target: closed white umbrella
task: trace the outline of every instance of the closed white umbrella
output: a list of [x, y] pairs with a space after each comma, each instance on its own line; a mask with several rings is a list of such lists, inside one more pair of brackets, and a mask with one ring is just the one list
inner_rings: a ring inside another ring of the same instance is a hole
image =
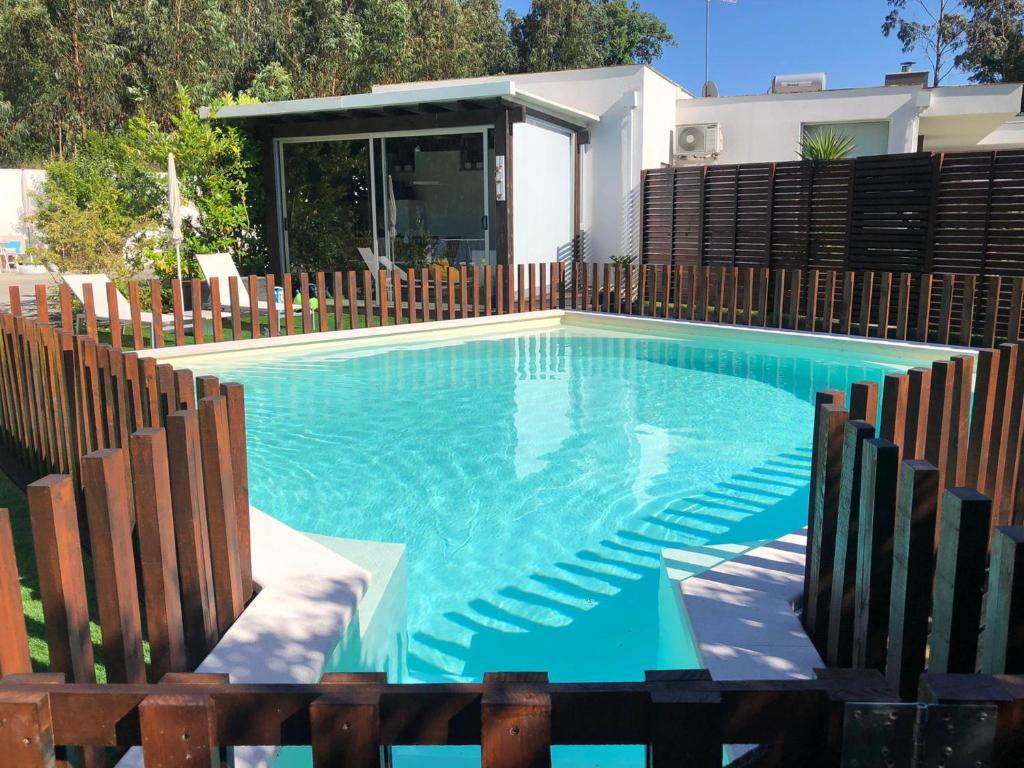
[[172, 237], [175, 246], [176, 256], [177, 274], [179, 281], [182, 277], [181, 264], [181, 250], [182, 236], [181, 227], [182, 219], [180, 194], [174, 157], [173, 153], [168, 153], [168, 186], [169, 210], [171, 223]]

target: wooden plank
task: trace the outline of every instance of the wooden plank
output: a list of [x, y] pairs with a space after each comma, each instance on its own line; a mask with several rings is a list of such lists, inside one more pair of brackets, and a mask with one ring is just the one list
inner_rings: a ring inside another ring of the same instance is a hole
[[[332, 291], [334, 299], [334, 304], [333, 313], [335, 330], [342, 330], [344, 327], [344, 304], [343, 277], [341, 271], [334, 271], [332, 274]], [[412, 296], [413, 288], [411, 279], [410, 284], [410, 317], [413, 322], [415, 315]]]
[[[517, 264], [517, 277], [515, 285], [518, 300], [517, 309], [518, 312], [525, 312], [527, 308], [526, 298], [527, 288], [527, 284], [525, 279], [524, 268], [524, 264]], [[510, 296], [510, 307], [512, 303]]]
[[[515, 301], [517, 284], [510, 264], [507, 274], [506, 289], [507, 293], [506, 298], [506, 306], [509, 313], [516, 312], [516, 305]], [[518, 265], [521, 271], [522, 265]]]
[[817, 330], [818, 307], [818, 303], [820, 287], [820, 272], [816, 269], [812, 269], [809, 274], [807, 289], [807, 298], [805, 310], [805, 314], [804, 329], [813, 332]]
[[939, 542], [934, 581], [928, 667], [929, 672], [950, 673], [973, 673], [976, 668], [981, 617], [981, 596], [984, 590], [991, 515], [991, 500], [973, 489], [953, 488], [944, 492], [941, 508]]
[[[481, 290], [480, 270], [479, 265], [473, 263], [472, 270], [472, 282], [473, 288], [472, 293], [473, 317], [481, 317], [481, 298], [480, 294]], [[542, 269], [541, 276], [541, 291], [543, 294], [544, 288], [544, 273]], [[552, 307], [553, 305], [554, 291], [552, 285]]]
[[911, 299], [911, 273], [905, 272], [900, 274], [898, 294], [896, 326], [896, 338], [900, 340], [907, 340], [909, 331], [909, 318]]
[[536, 690], [530, 684], [535, 678], [523, 675], [524, 683], [517, 683], [514, 675], [497, 676], [488, 672], [485, 676], [480, 708], [481, 716], [481, 768], [551, 768], [551, 728], [552, 704], [550, 694]]
[[303, 334], [309, 333], [313, 331], [313, 317], [311, 308], [310, 293], [310, 284], [308, 272], [299, 271], [299, 280], [300, 312], [302, 331]]
[[[444, 319], [444, 303], [442, 274], [439, 268], [432, 269], [432, 290], [434, 302], [434, 321], [440, 321]], [[510, 287], [509, 306], [510, 311], [513, 310]], [[511, 274], [510, 276], [510, 286], [511, 284]]]
[[[879, 436], [898, 445], [903, 442], [906, 431], [906, 422], [909, 391], [909, 376], [902, 374], [888, 374], [884, 377]], [[902, 448], [900, 452], [902, 459]]]
[[955, 289], [956, 276], [951, 274], [946, 274], [942, 276], [942, 288], [940, 308], [938, 324], [938, 342], [941, 344], [950, 344], [953, 294]]
[[625, 311], [628, 316], [634, 314], [633, 289], [633, 267], [631, 263], [625, 270]]
[[1017, 380], [1017, 374], [1020, 362], [1019, 345], [1007, 343], [1000, 345], [999, 368], [996, 379], [995, 405], [993, 415], [993, 440], [990, 448], [988, 470], [979, 489], [993, 500], [993, 516], [995, 525], [1005, 524], [1000, 517], [1002, 506], [1001, 492], [1006, 483], [1007, 466], [1017, 459], [1009, 453], [1012, 437], [1008, 430], [1013, 419], [1013, 405], [1017, 400], [1017, 390], [1020, 384]]
[[158, 680], [167, 673], [186, 671], [188, 666], [183, 631], [177, 557], [175, 549], [174, 527], [166, 436], [164, 430], [156, 428], [143, 428], [130, 437], [132, 480], [146, 612], [147, 637], [150, 647], [152, 678]]
[[225, 383], [220, 386], [220, 393], [226, 398], [230, 438], [230, 448], [235, 498], [235, 511], [238, 530], [237, 534], [243, 599], [247, 602], [253, 591], [251, 555], [249, 488], [244, 391], [243, 385], [236, 383]]
[[899, 447], [888, 439], [867, 439], [862, 446], [863, 455], [860, 494], [856, 576], [856, 588], [852, 658], [854, 668], [885, 670], [892, 575], [899, 455]]
[[[493, 272], [490, 265], [485, 265], [484, 270], [484, 279], [485, 283], [484, 288], [485, 316], [492, 316], [492, 300], [494, 295]], [[500, 296], [500, 287], [498, 292]]]
[[186, 343], [183, 303], [182, 282], [178, 279], [171, 279], [171, 295], [173, 319], [174, 331], [174, 342], [175, 346], [182, 346]]
[[528, 298], [527, 305], [530, 311], [534, 311], [537, 309], [536, 302], [536, 264], [532, 262], [528, 265]]
[[[281, 311], [283, 314], [285, 335], [290, 336], [295, 334], [295, 327], [294, 296], [292, 276], [288, 271], [281, 275], [281, 283], [283, 290], [283, 307]], [[368, 278], [368, 274], [364, 273], [364, 283]]]
[[853, 659], [853, 644], [856, 591], [857, 550], [859, 538], [860, 502], [864, 442], [875, 437], [874, 426], [866, 421], [850, 419], [844, 427], [841, 461], [841, 471], [828, 621], [826, 661], [830, 666], [851, 667]]
[[[256, 339], [261, 337], [261, 318], [259, 303], [258, 276], [249, 274], [246, 278], [247, 284], [246, 290], [249, 301], [248, 311], [250, 316], [250, 338]], [[268, 333], [272, 334], [276, 332], [276, 323], [272, 322], [270, 313], [273, 300], [272, 284], [268, 283], [265, 288], [266, 292], [268, 311]], [[232, 294], [233, 315], [237, 316], [239, 325], [237, 338], [241, 338], [240, 316], [241, 312], [240, 299], [241, 288], [235, 278], [230, 278], [234, 281], [234, 290], [238, 295], [238, 312], [235, 311], [236, 295]], [[234, 329], [236, 320], [234, 316], [232, 321]]]
[[822, 326], [822, 332], [827, 333], [832, 333], [834, 327], [835, 307], [836, 285], [837, 272], [833, 270], [826, 271], [823, 301]]
[[20, 690], [16, 689], [0, 689], [0, 750], [6, 765], [21, 768], [52, 768], [57, 764], [48, 696], [45, 692]]
[[316, 699], [310, 706], [309, 712], [313, 763], [314, 768], [333, 768], [340, 765], [349, 768], [382, 768], [382, 752], [380, 726], [380, 690], [361, 686], [339, 685], [337, 693], [330, 693]]
[[196, 344], [201, 344], [205, 342], [205, 325], [202, 310], [202, 282], [194, 278], [190, 280], [191, 286], [191, 309], [192, 331], [193, 342]]
[[1024, 277], [1014, 277], [1012, 285], [1011, 295], [1010, 312], [1008, 320], [1008, 336], [1007, 340], [1011, 342], [1019, 341], [1021, 338], [1022, 326], [1022, 305], [1024, 305]]
[[0, 626], [4, 627], [0, 635], [0, 677], [12, 674], [27, 673], [31, 671], [31, 663], [29, 655], [29, 645], [21, 594], [21, 586], [9, 513], [8, 509], [0, 508]]
[[39, 590], [45, 618], [44, 631], [49, 651], [50, 671], [63, 673], [71, 682], [95, 682], [95, 676], [83, 563], [74, 486], [69, 476], [51, 475], [29, 485], [27, 491], [35, 558], [39, 579]]
[[211, 315], [212, 331], [214, 342], [220, 342], [224, 341], [222, 308], [221, 306], [219, 278], [212, 276], [209, 280], [211, 299]]
[[870, 271], [866, 271], [861, 274], [861, 292], [860, 303], [859, 324], [858, 328], [859, 334], [866, 337], [870, 335], [871, 319], [871, 312], [873, 300], [874, 272]]
[[238, 527], [226, 397], [219, 395], [211, 397], [203, 397], [198, 404], [203, 477], [209, 534], [211, 564], [219, 633], [223, 635], [242, 611], [244, 604], [238, 536]]
[[495, 310], [497, 315], [501, 315], [505, 314], [505, 298], [506, 294], [505, 281], [505, 269], [503, 264], [497, 264], [496, 269], [495, 288]]
[[928, 420], [932, 370], [928, 368], [918, 367], [908, 370], [908, 392], [904, 435], [901, 443], [902, 459], [918, 459], [924, 457]]
[[[456, 305], [455, 276], [457, 273], [452, 267], [448, 267], [446, 271], [447, 293], [447, 319], [455, 319], [456, 315]], [[524, 303], [523, 288], [525, 284], [522, 279], [522, 265], [520, 265], [519, 285], [520, 293], [520, 311], [524, 311]]]
[[70, 288], [67, 284], [62, 282], [59, 287], [59, 300], [61, 320], [61, 329], [68, 332], [74, 332], [75, 329], [74, 324], [72, 294]]
[[198, 411], [177, 411], [167, 418], [167, 439], [169, 459], [171, 494], [181, 587], [182, 617], [190, 666], [196, 667], [218, 640], [216, 609], [214, 598], [207, 517], [202, 481]]
[[1024, 674], [1024, 527], [1018, 526], [1011, 527], [999, 526], [993, 531], [985, 619], [985, 634], [982, 645], [982, 656], [980, 670], [983, 674]]
[[[239, 281], [239, 277], [231, 274], [228, 278], [229, 297], [231, 317], [232, 340], [239, 340], [243, 338], [241, 296]], [[254, 324], [258, 322], [258, 314], [254, 314], [250, 316]]]
[[967, 462], [965, 482], [969, 487], [985, 489], [984, 478], [988, 477], [993, 435], [993, 426], [997, 385], [1001, 351], [993, 349], [983, 349], [978, 352], [976, 381], [970, 422], [969, 445], [967, 452]]
[[[86, 335], [91, 339], [95, 341], [98, 337], [97, 322], [93, 292], [93, 284], [87, 283], [82, 286], [83, 296], [83, 303], [85, 318], [85, 325]], [[16, 308], [12, 295], [11, 313], [17, 317], [20, 313], [20, 298], [18, 304]]]
[[871, 381], [860, 381], [852, 383], [850, 391], [850, 419], [864, 421], [875, 428], [878, 417], [878, 383]]
[[378, 274], [378, 278], [375, 285], [377, 297], [378, 311], [378, 321], [380, 326], [386, 326], [390, 324], [390, 310], [387, 287], [387, 270], [379, 270]]
[[650, 736], [647, 745], [647, 767], [652, 768], [672, 768], [676, 766], [689, 766], [704, 768], [719, 768], [722, 762], [723, 746], [722, 723], [724, 711], [721, 694], [714, 692], [684, 692], [670, 689], [655, 690], [650, 693]]
[[946, 486], [963, 486], [966, 482], [969, 442], [969, 426], [975, 357], [971, 355], [959, 355], [951, 358], [954, 366], [953, 379], [953, 408], [951, 416], [951, 439], [947, 446], [947, 467], [948, 475]]
[[856, 274], [852, 271], [848, 270], [843, 273], [841, 307], [840, 313], [839, 333], [850, 336], [852, 329], [853, 302]]
[[196, 405], [196, 386], [195, 379], [191, 371], [186, 369], [173, 369], [174, 383], [174, 389], [176, 396], [176, 400], [171, 406], [169, 410], [172, 412], [177, 410], [190, 409], [195, 409]]
[[132, 346], [135, 350], [143, 349], [145, 345], [143, 326], [141, 315], [140, 294], [140, 286], [138, 281], [129, 281], [129, 302], [131, 317], [131, 324], [133, 341]]
[[767, 268], [760, 270], [760, 278], [758, 302], [759, 324], [762, 327], [767, 327], [768, 323], [768, 305], [769, 287], [771, 271]]
[[985, 279], [985, 312], [983, 320], [982, 341], [982, 347], [993, 348], [996, 344], [998, 322], [1000, 314], [999, 300], [1002, 293], [1002, 278], [998, 275], [988, 275]]
[[146, 696], [138, 706], [138, 714], [141, 742], [146, 768], [191, 768], [198, 766], [217, 768], [220, 764], [220, 754], [216, 741], [216, 712], [211, 698], [208, 694], [192, 693], [154, 694]]
[[[394, 298], [394, 303], [395, 325], [402, 325], [404, 321], [404, 312], [402, 292], [402, 273], [397, 269], [390, 272], [392, 294]], [[323, 329], [327, 331], [326, 317], [323, 318]], [[323, 310], [326, 311], [326, 306]]]
[[786, 285], [786, 269], [775, 270], [774, 276], [775, 276], [773, 311], [774, 316], [772, 326], [779, 328], [783, 328], [785, 315], [784, 304]]
[[605, 313], [610, 313], [612, 306], [612, 297], [613, 291], [611, 263], [604, 263], [603, 268], [603, 304], [602, 308]]
[[814, 438], [817, 450], [813, 470], [815, 475], [813, 505], [814, 514], [810, 528], [814, 533], [808, 537], [808, 575], [805, 581], [808, 600], [805, 605], [804, 625], [815, 646], [823, 653], [827, 645], [830, 606], [839, 508], [844, 432], [849, 413], [840, 405], [825, 404], [818, 406], [818, 428]]
[[968, 274], [963, 276], [963, 286], [961, 304], [961, 313], [959, 333], [959, 344], [966, 346], [971, 346], [973, 336], [977, 275]]
[[933, 284], [933, 276], [929, 273], [924, 273], [919, 276], [920, 283], [918, 291], [918, 308], [915, 339], [926, 343], [929, 339], [929, 334], [931, 314], [931, 300]]
[[931, 597], [938, 496], [938, 468], [924, 460], [905, 460], [901, 463], [894, 542], [893, 579], [890, 608], [889, 629], [890, 633], [886, 665], [886, 679], [900, 691], [901, 697], [908, 700], [915, 696], [919, 676], [924, 671]]
[[943, 489], [947, 487], [947, 477], [950, 473], [949, 452], [950, 443], [956, 440], [957, 431], [954, 421], [954, 403], [955, 365], [951, 360], [935, 361], [932, 367], [924, 458], [937, 467], [939, 488]]
[[[357, 303], [356, 273], [350, 269], [347, 273], [347, 300], [349, 316], [349, 329], [355, 329], [359, 327]], [[424, 288], [424, 314], [426, 315], [427, 308], [426, 297], [426, 282], [425, 278], [423, 282]]]
[[131, 498], [128, 486], [128, 471], [126, 451], [122, 449], [103, 449], [87, 455], [81, 459], [91, 551], [107, 679], [111, 683], [141, 683], [147, 680], [142, 642], [142, 631], [134, 547], [132, 536]]
[[889, 320], [891, 312], [892, 276], [892, 272], [882, 272], [879, 276], [879, 291], [877, 336], [884, 339], [889, 338]]
[[[320, 331], [328, 331], [327, 291], [326, 280], [324, 272], [318, 271], [315, 276], [315, 280], [317, 303], [317, 326]], [[400, 297], [395, 299], [400, 302]]]

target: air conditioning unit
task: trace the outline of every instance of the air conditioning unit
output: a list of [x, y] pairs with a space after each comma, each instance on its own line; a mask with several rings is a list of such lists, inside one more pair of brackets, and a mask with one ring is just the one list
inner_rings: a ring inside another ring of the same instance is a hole
[[715, 157], [722, 152], [722, 133], [719, 123], [707, 123], [705, 124], [680, 125], [676, 126], [676, 140], [675, 157], [678, 159]]

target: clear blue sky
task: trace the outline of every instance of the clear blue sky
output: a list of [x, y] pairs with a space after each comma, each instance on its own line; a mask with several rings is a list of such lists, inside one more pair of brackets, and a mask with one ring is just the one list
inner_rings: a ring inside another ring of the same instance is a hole
[[[918, 70], [930, 68], [922, 53], [904, 54], [896, 37], [885, 38], [879, 29], [888, 9], [886, 0], [737, 0], [735, 5], [718, 0], [712, 0], [710, 73], [723, 95], [762, 93], [768, 89], [772, 74], [826, 71], [830, 88], [882, 85], [884, 73], [898, 70], [900, 61], [914, 59]], [[641, 8], [661, 16], [677, 39], [678, 47], [669, 49], [653, 66], [698, 95], [703, 78], [705, 0], [640, 0]], [[504, 0], [504, 5], [524, 14], [529, 8], [529, 0]], [[951, 85], [967, 79], [957, 71], [943, 82]]]

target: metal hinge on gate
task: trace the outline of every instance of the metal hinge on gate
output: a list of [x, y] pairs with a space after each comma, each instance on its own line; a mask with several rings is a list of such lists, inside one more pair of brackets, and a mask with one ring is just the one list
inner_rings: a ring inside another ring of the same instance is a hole
[[992, 764], [997, 711], [995, 706], [967, 704], [948, 705], [936, 704], [846, 703], [844, 716], [842, 768], [989, 768]]

